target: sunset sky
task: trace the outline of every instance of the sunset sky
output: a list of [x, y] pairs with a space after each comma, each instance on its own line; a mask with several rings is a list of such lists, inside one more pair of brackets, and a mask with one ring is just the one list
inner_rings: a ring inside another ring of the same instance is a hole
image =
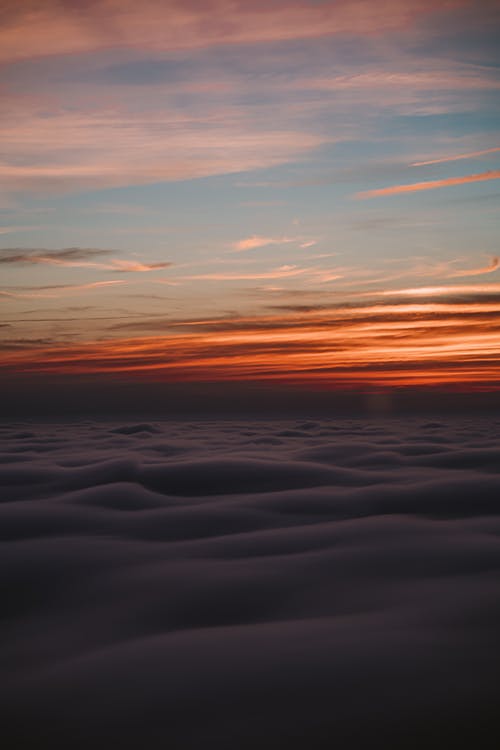
[[500, 5], [494, 0], [266, 0], [142, 0], [19, 0], [0, 3], [0, 141], [0, 328], [2, 353], [0, 378], [94, 377], [182, 382], [267, 382], [322, 389], [374, 391], [418, 386], [467, 391], [496, 390], [500, 381], [500, 271], [499, 222], [500, 172]]

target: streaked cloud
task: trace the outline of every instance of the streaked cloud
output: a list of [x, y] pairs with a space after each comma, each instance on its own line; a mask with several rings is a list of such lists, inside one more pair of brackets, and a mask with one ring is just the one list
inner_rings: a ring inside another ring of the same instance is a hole
[[[302, 79], [293, 82], [293, 87], [302, 87], [306, 89], [314, 89], [339, 92], [344, 91], [366, 91], [377, 90], [391, 93], [395, 90], [420, 91], [452, 90], [457, 89], [485, 90], [489, 89], [494, 90], [500, 88], [500, 81], [493, 75], [488, 75], [484, 69], [465, 65], [456, 65], [445, 69], [436, 67], [425, 71], [417, 70], [397, 71], [393, 69], [385, 70], [375, 69], [367, 72], [351, 73], [329, 77]], [[481, 153], [490, 153], [490, 150]], [[411, 166], [420, 166], [415, 164]]]
[[449, 285], [440, 285], [420, 287], [414, 287], [401, 289], [381, 291], [373, 293], [379, 296], [389, 296], [393, 297], [402, 296], [425, 296], [474, 295], [500, 293], [500, 283], [487, 283], [489, 284]]
[[490, 170], [482, 173], [422, 182], [398, 185], [378, 189], [363, 191], [356, 193], [354, 197], [362, 199], [422, 191], [477, 182], [500, 179], [500, 170]]
[[[299, 310], [265, 315], [184, 321], [157, 320], [158, 328], [173, 329], [168, 333], [130, 338], [111, 338], [95, 343], [39, 347], [5, 354], [0, 371], [12, 373], [31, 372], [47, 373], [100, 374], [112, 373], [164, 381], [210, 381], [241, 380], [290, 382], [344, 389], [387, 387], [458, 385], [466, 389], [490, 387], [500, 379], [500, 300], [484, 302], [449, 302], [445, 300], [397, 301], [328, 307], [301, 306]], [[154, 329], [155, 320], [124, 323], [125, 328]]]
[[270, 279], [287, 278], [304, 275], [310, 273], [311, 269], [305, 268], [301, 268], [291, 265], [284, 265], [269, 271], [239, 272], [216, 272], [212, 273], [198, 274], [182, 277], [185, 280], [200, 280], [223, 281], [258, 280], [261, 279]]
[[119, 260], [118, 259], [111, 262], [109, 270], [124, 272], [136, 273], [153, 271], [163, 269], [170, 267], [173, 263], [165, 262], [143, 263], [139, 261]]
[[[267, 270], [245, 270], [213, 272], [189, 275], [180, 277], [180, 281], [195, 281], [199, 280], [220, 281], [241, 281], [262, 280], [283, 279], [295, 277], [300, 277], [306, 284], [323, 284], [344, 278], [345, 269], [328, 268], [324, 268], [312, 266], [303, 267], [295, 265], [286, 264], [278, 267]], [[160, 279], [161, 284], [165, 281]]]
[[111, 259], [106, 263], [89, 260], [94, 257], [107, 256], [113, 252], [109, 250], [88, 248], [67, 248], [60, 250], [47, 250], [14, 248], [0, 250], [0, 264], [23, 265], [33, 264], [59, 266], [71, 268], [90, 268], [123, 272], [146, 272], [164, 269], [172, 265], [168, 262], [145, 263], [134, 260]]
[[65, 265], [75, 263], [97, 257], [108, 255], [112, 252], [104, 249], [72, 247], [59, 250], [47, 250], [39, 248], [5, 248], [0, 250], [0, 264], [32, 264], [45, 263], [57, 265]]
[[493, 257], [491, 261], [487, 266], [483, 266], [467, 270], [456, 271], [449, 276], [451, 277], [463, 277], [481, 275], [491, 273], [497, 270], [500, 266], [500, 259], [497, 257]]
[[149, 104], [150, 111], [139, 114], [133, 110], [134, 103], [124, 104], [113, 111], [53, 111], [47, 116], [46, 107], [30, 103], [13, 101], [0, 124], [0, 135], [6, 156], [0, 166], [0, 186], [13, 193], [23, 190], [43, 190], [60, 191], [177, 181], [252, 170], [279, 165], [298, 158], [331, 141], [331, 137], [293, 128], [285, 123], [263, 128], [256, 112], [252, 118], [221, 108], [205, 113], [183, 112], [167, 109], [158, 112], [157, 105]]
[[445, 156], [428, 160], [414, 162], [409, 165], [413, 167], [418, 167], [442, 163], [453, 161], [470, 159], [498, 152], [500, 152], [500, 146], [487, 149], [465, 153]]
[[57, 298], [71, 292], [85, 290], [91, 290], [101, 288], [105, 288], [117, 285], [125, 284], [127, 282], [120, 280], [105, 280], [80, 284], [67, 284], [27, 287], [7, 288], [0, 289], [0, 296], [16, 299], [41, 298]]
[[[156, 52], [194, 49], [222, 45], [256, 44], [317, 38], [330, 35], [347, 34], [369, 35], [380, 32], [402, 30], [413, 24], [418, 18], [436, 12], [436, 5], [430, 0], [401, 1], [380, 0], [374, 9], [361, 0], [329, 0], [313, 4], [300, 0], [292, 4], [279, 1], [274, 3], [216, 0], [208, 4], [197, 0], [171, 1], [163, 4], [157, 0], [144, 0], [139, 7], [133, 0], [123, 0], [119, 3], [101, 0], [83, 5], [62, 4], [54, 0], [45, 0], [42, 6], [34, 7], [30, 0], [20, 0], [5, 11], [0, 36], [0, 55], [2, 60], [13, 60], [31, 57], [88, 53], [111, 48], [145, 49]], [[464, 0], [447, 3], [448, 8], [464, 6]]]

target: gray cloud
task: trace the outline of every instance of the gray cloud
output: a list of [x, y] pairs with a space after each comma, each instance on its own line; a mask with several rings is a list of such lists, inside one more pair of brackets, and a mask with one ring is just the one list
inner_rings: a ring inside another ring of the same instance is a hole
[[23, 265], [36, 264], [67, 267], [74, 267], [91, 268], [122, 273], [148, 272], [167, 268], [173, 264], [169, 262], [161, 262], [145, 263], [140, 260], [134, 259], [129, 260], [123, 259], [111, 258], [103, 262], [95, 259], [111, 255], [114, 251], [96, 248], [88, 248], [72, 247], [59, 250], [50, 250], [30, 248], [12, 248], [1, 251], [4, 255], [0, 255], [0, 263], [5, 264]]
[[110, 255], [112, 251], [104, 249], [93, 248], [70, 247], [59, 250], [48, 250], [41, 248], [6, 248], [0, 250], [0, 264], [7, 264], [56, 263], [60, 263], [91, 260], [100, 257]]

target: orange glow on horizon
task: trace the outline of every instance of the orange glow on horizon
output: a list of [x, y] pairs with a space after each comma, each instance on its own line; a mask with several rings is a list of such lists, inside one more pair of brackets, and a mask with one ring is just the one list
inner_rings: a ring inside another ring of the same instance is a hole
[[38, 373], [86, 375], [117, 375], [167, 381], [276, 381], [342, 388], [460, 385], [469, 388], [495, 388], [500, 381], [500, 304], [451, 304], [434, 302], [425, 304], [377, 305], [356, 308], [322, 309], [306, 312], [232, 319], [217, 319], [178, 323], [177, 329], [167, 334], [89, 342], [70, 346], [39, 347], [35, 349], [6, 351], [0, 370], [5, 374]]

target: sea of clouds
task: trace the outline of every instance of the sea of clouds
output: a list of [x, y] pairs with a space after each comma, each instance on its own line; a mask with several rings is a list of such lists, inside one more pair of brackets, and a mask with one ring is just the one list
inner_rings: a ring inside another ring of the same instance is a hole
[[93, 421], [69, 423], [11, 423], [0, 426], [1, 730], [9, 748], [168, 748], [173, 750], [285, 748], [426, 748], [487, 747], [498, 730], [497, 710], [500, 663], [500, 419], [467, 418], [432, 421], [414, 418], [379, 420], [218, 420], [135, 423]]

